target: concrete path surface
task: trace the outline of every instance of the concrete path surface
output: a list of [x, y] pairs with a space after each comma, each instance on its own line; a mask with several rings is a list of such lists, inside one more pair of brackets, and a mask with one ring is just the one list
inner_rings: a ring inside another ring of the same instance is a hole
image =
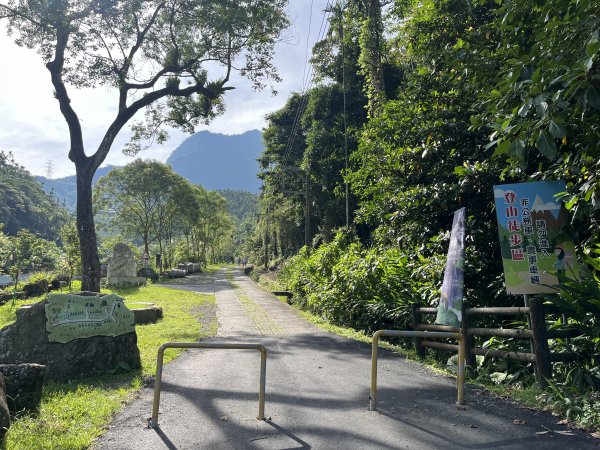
[[189, 350], [164, 368], [158, 429], [147, 428], [152, 406], [152, 388], [147, 388], [115, 418], [108, 432], [94, 444], [95, 449], [439, 449], [598, 449], [600, 441], [557, 424], [558, 419], [550, 415], [519, 407], [476, 389], [467, 388], [465, 410], [455, 409], [455, 380], [433, 374], [419, 365], [387, 351], [380, 350], [378, 402], [378, 411], [368, 412], [370, 369], [370, 346], [319, 330], [299, 316], [296, 311], [263, 290], [242, 274], [239, 268], [219, 271], [209, 284], [205, 276], [190, 276], [175, 286], [180, 289], [216, 293], [219, 330], [215, 341], [262, 343], [268, 350], [266, 389], [266, 421], [258, 421], [259, 353], [251, 350]]

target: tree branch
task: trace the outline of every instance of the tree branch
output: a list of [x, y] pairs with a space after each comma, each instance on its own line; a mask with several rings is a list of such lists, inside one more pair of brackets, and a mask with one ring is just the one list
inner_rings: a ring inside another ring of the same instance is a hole
[[5, 18], [15, 17], [19, 17], [30, 22], [31, 23], [47, 31], [48, 24], [44, 24], [21, 12], [4, 4], [0, 4], [0, 8], [2, 8], [9, 12], [5, 15], [0, 13], [0, 19]]
[[133, 61], [135, 55], [141, 47], [148, 32], [154, 24], [161, 10], [165, 7], [165, 3], [163, 2], [157, 6], [152, 15], [152, 16], [144, 28], [140, 32], [137, 16], [134, 16], [135, 18], [137, 33], [136, 41], [130, 50], [128, 57], [125, 58], [123, 66], [121, 69], [121, 85], [119, 91], [119, 112], [126, 108], [127, 95], [129, 91], [126, 81], [126, 77]]
[[[118, 112], [117, 116], [108, 129], [97, 151], [91, 156], [92, 160], [91, 165], [94, 171], [100, 166], [106, 157], [114, 140], [119, 132], [128, 121], [140, 110], [159, 100], [168, 96], [179, 97], [187, 97], [194, 94], [200, 94], [210, 96], [215, 94], [201, 85], [197, 84], [182, 89], [175, 86], [166, 86], [158, 90], [149, 93]], [[218, 86], [223, 92], [234, 88], [229, 88], [222, 86], [228, 81], [225, 79], [220, 82]]]
[[83, 169], [87, 169], [84, 165], [87, 159], [84, 150], [81, 126], [77, 115], [73, 108], [65, 85], [62, 79], [62, 73], [64, 68], [65, 58], [65, 51], [67, 47], [69, 38], [68, 25], [57, 27], [56, 34], [57, 40], [55, 50], [54, 59], [46, 64], [47, 69], [50, 71], [52, 83], [55, 89], [55, 93], [56, 97], [59, 102], [60, 109], [67, 123], [69, 129], [71, 146], [69, 152], [69, 159], [74, 162]]

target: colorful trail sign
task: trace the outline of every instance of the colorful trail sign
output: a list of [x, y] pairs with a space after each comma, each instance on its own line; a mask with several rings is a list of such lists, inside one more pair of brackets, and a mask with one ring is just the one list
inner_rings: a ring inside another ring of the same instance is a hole
[[574, 279], [577, 275], [577, 270], [573, 239], [567, 230], [568, 220], [567, 211], [556, 195], [567, 190], [564, 181], [542, 181], [535, 182], [499, 185], [494, 186], [494, 192], [502, 257], [507, 294], [531, 294], [556, 292], [560, 283], [569, 278]]

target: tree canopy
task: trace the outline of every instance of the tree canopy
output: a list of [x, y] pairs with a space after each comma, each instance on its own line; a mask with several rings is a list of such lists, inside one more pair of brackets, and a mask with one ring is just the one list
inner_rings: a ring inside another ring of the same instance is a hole
[[[233, 87], [230, 82], [233, 71], [237, 71], [259, 88], [279, 79], [272, 61], [273, 47], [287, 21], [284, 11], [286, 0], [153, 0], [145, 1], [115, 0], [105, 1], [67, 0], [32, 2], [25, 0], [11, 0], [0, 4], [0, 18], [8, 19], [8, 32], [15, 36], [16, 44], [37, 49], [46, 64], [62, 114], [69, 128], [69, 158], [76, 166], [78, 190], [77, 209], [77, 224], [81, 245], [83, 272], [83, 290], [99, 291], [100, 270], [92, 206], [91, 180], [95, 172], [105, 159], [118, 133], [139, 112], [145, 112], [145, 120], [132, 124], [133, 138], [126, 151], [133, 154], [142, 149], [144, 140], [153, 138], [164, 139], [163, 124], [191, 131], [202, 121], [208, 121], [224, 109], [222, 96]], [[107, 128], [103, 138], [93, 153], [86, 155], [80, 119], [70, 100], [69, 88], [111, 87], [116, 93], [114, 118]]]
[[106, 176], [101, 178], [95, 186], [94, 197], [95, 208], [109, 214], [111, 222], [126, 235], [139, 239], [143, 243], [144, 251], [148, 252], [149, 244], [155, 241], [164, 242], [165, 228], [166, 224], [173, 220], [176, 214], [181, 214], [186, 195], [191, 195], [191, 186], [188, 181], [176, 173], [167, 165], [154, 161], [144, 161], [138, 159], [122, 168], [115, 169]]
[[168, 267], [177, 260], [211, 261], [217, 259], [231, 257], [231, 248], [225, 256], [222, 251], [225, 237], [231, 242], [231, 232], [233, 221], [228, 212], [226, 200], [216, 192], [207, 191], [200, 186], [194, 185], [173, 171], [170, 166], [156, 161], [145, 161], [139, 159], [123, 167], [112, 170], [107, 176], [100, 178], [94, 189], [94, 204], [97, 215], [102, 212], [101, 226], [120, 233], [120, 235], [142, 245], [142, 251], [149, 254], [151, 250], [163, 255], [164, 265]]

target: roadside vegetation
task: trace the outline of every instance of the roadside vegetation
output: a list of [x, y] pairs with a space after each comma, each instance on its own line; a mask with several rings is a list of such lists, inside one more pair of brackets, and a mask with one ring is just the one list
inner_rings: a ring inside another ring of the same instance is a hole
[[[523, 306], [523, 297], [506, 294], [494, 199], [494, 185], [559, 179], [567, 183], [563, 198], [580, 273], [575, 282], [563, 282], [559, 293], [540, 295], [547, 307], [546, 328], [556, 330], [579, 330], [580, 337], [549, 339], [552, 352], [575, 352], [576, 361], [554, 363], [550, 388], [535, 395], [535, 400], [587, 428], [600, 428], [600, 179], [598, 126], [600, 115], [600, 2], [552, 0], [547, 2], [464, 0], [392, 1], [359, 0], [334, 3], [325, 16], [330, 27], [313, 48], [312, 63], [316, 79], [302, 92], [292, 94], [283, 108], [269, 115], [264, 133], [265, 149], [260, 159], [264, 184], [257, 227], [244, 244], [255, 265], [275, 271], [283, 289], [292, 290], [294, 304], [332, 324], [370, 334], [377, 328], [412, 328], [411, 305], [438, 306], [454, 210], [466, 207], [465, 299], [473, 307]], [[477, 380], [504, 392], [538, 390], [531, 364], [486, 357], [477, 359]], [[477, 337], [477, 347], [517, 351], [526, 340]], [[477, 327], [527, 329], [525, 321], [484, 318]], [[450, 355], [431, 351], [430, 356], [445, 366]]]
[[[478, 370], [475, 376], [468, 380], [469, 384], [487, 390], [500, 397], [509, 398], [529, 408], [546, 410], [562, 417], [572, 425], [593, 431], [600, 436], [600, 421], [598, 403], [600, 399], [592, 392], [576, 387], [565, 387], [553, 382], [548, 390], [543, 390], [534, 382], [533, 367], [525, 365], [518, 366], [518, 375], [514, 376], [515, 367], [507, 367], [506, 363], [477, 356]], [[424, 359], [418, 357], [410, 339], [382, 338], [379, 342], [380, 347], [402, 354], [409, 359], [423, 364], [432, 371], [450, 376], [456, 376], [456, 357], [430, 351]], [[339, 320], [324, 318], [322, 314], [307, 307], [307, 300], [294, 298], [289, 302], [307, 320], [322, 329], [347, 338], [370, 344], [372, 335], [376, 329], [366, 330]], [[288, 284], [289, 273], [283, 274], [256, 269], [251, 276], [258, 284], [269, 291], [291, 289], [294, 283]], [[408, 322], [403, 326], [393, 326], [398, 329], [412, 327], [412, 323]], [[297, 291], [291, 290], [296, 296]]]
[[[130, 372], [116, 367], [114, 374], [88, 379], [46, 383], [44, 387], [42, 402], [39, 414], [13, 418], [8, 434], [7, 448], [17, 450], [66, 450], [85, 449], [106, 430], [114, 414], [135, 397], [137, 391], [155, 374], [157, 350], [160, 344], [169, 341], [192, 342], [215, 334], [217, 325], [214, 314], [214, 296], [175, 290], [157, 285], [139, 287], [111, 291], [125, 298], [127, 303], [143, 301], [154, 303], [163, 309], [165, 317], [154, 324], [136, 326], [142, 366], [140, 370]], [[0, 306], [0, 328], [15, 320], [15, 307], [44, 299], [40, 297], [16, 302], [15, 306], [8, 304]], [[175, 358], [183, 350], [173, 349], [165, 353], [165, 364]]]

